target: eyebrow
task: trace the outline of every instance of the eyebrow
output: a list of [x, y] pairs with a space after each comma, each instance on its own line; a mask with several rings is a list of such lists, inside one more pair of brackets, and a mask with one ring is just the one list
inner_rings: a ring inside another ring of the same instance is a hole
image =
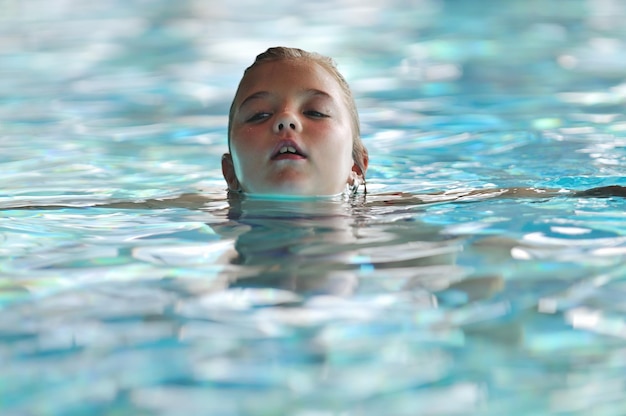
[[249, 96], [242, 101], [239, 106], [240, 108], [242, 107], [249, 102], [258, 99], [265, 98], [271, 94], [267, 91], [261, 91], [254, 93]]
[[[258, 99], [262, 99], [272, 95], [269, 91], [259, 91], [250, 95], [243, 100], [239, 106], [239, 109], [245, 105], [249, 102]], [[315, 89], [307, 89], [302, 92], [306, 95], [316, 96], [320, 96], [332, 99], [331, 95], [321, 90]]]

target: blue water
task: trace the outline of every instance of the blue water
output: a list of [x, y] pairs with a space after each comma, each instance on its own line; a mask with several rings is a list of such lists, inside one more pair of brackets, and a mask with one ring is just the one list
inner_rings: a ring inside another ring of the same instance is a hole
[[[479, 1], [462, 0], [277, 2], [165, 1], [0, 0], [0, 415], [46, 415], [617, 415], [626, 414], [626, 203], [623, 198], [500, 197], [485, 190], [510, 187], [573, 190], [616, 184], [625, 186], [626, 4], [618, 0]], [[348, 199], [291, 202], [227, 201], [220, 166], [225, 140], [228, 106], [243, 69], [265, 48], [284, 43], [334, 56], [355, 91], [370, 159], [367, 196]], [[181, 194], [201, 195], [204, 199], [179, 200]]]

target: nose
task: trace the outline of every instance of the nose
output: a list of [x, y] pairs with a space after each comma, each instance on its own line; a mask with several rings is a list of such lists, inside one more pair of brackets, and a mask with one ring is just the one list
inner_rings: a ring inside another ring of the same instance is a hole
[[277, 117], [274, 124], [273, 129], [275, 133], [285, 132], [291, 130], [298, 133], [301, 129], [301, 125], [297, 117], [291, 113], [285, 112]]

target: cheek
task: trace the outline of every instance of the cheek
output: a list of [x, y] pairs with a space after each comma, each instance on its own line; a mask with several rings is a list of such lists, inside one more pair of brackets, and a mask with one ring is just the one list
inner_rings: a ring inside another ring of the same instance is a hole
[[233, 132], [231, 135], [231, 151], [235, 160], [249, 160], [256, 153], [257, 141], [253, 140], [254, 134], [253, 130], [250, 128], [244, 128]]
[[334, 155], [335, 160], [348, 161], [352, 162], [352, 149], [353, 145], [352, 132], [350, 128], [343, 128], [339, 129], [335, 129], [328, 133], [329, 140], [327, 146], [327, 151]]

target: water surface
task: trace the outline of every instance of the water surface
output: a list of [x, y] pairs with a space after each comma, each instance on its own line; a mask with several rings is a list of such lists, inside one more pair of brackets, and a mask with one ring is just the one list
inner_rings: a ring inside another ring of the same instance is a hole
[[[626, 158], [624, 5], [618, 1], [433, 1], [274, 3], [134, 0], [100, 3], [0, 0], [0, 363], [0, 408], [2, 415], [279, 415], [589, 415], [624, 414], [624, 315], [626, 235], [623, 198], [582, 198], [565, 195], [547, 198], [499, 197], [495, 194], [467, 195], [470, 191], [517, 187], [575, 190], [625, 183], [622, 167]], [[371, 156], [367, 196], [302, 202], [227, 201], [219, 161], [226, 148], [226, 114], [240, 75], [259, 51], [281, 44], [315, 50], [334, 57], [352, 85], [361, 114], [363, 135]], [[206, 200], [187, 204], [172, 203], [181, 194], [201, 194]]]

